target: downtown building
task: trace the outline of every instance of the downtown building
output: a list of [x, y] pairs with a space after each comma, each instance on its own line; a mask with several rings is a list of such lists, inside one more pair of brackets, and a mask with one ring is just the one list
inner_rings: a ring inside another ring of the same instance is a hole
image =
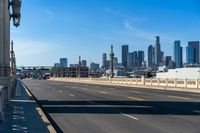
[[158, 36], [156, 36], [156, 41], [155, 45], [153, 49], [154, 49], [154, 53], [151, 54], [154, 54], [154, 60], [153, 58], [155, 66], [157, 66], [157, 67], [164, 64], [163, 63], [164, 52], [161, 51], [160, 37]]
[[186, 47], [186, 63], [189, 64], [199, 64], [199, 41], [189, 41], [188, 43], [188, 47]]
[[122, 66], [125, 68], [127, 68], [127, 61], [128, 57], [127, 59], [129, 51], [129, 46], [127, 45], [122, 45]]
[[68, 62], [67, 58], [60, 58], [60, 67], [67, 67], [68, 66]]
[[181, 68], [183, 65], [183, 52], [182, 54], [183, 49], [181, 45], [181, 44], [180, 40], [176, 40], [175, 42], [174, 40], [174, 59], [176, 67], [177, 68]]
[[149, 45], [147, 53], [148, 53], [148, 67], [152, 68], [154, 67], [158, 67], [164, 65], [164, 52], [162, 51], [161, 50], [160, 37], [158, 36], [156, 36], [156, 42], [154, 46], [153, 45]]

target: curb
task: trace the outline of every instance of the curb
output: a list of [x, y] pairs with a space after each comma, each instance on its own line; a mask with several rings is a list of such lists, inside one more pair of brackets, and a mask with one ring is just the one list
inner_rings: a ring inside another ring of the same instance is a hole
[[36, 109], [41, 118], [44, 123], [47, 123], [44, 125], [46, 125], [48, 130], [49, 130], [50, 133], [57, 133], [57, 132], [53, 126], [52, 125], [49, 119], [50, 116], [44, 113], [42, 109], [42, 107], [40, 107], [38, 100], [36, 98], [31, 92], [28, 88], [23, 82], [24, 81], [20, 80], [19, 81], [25, 89], [25, 90], [29, 96], [33, 98], [35, 100], [38, 107]]

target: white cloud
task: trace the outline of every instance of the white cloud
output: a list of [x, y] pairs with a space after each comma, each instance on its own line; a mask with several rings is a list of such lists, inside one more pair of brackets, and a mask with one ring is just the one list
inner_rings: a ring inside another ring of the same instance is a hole
[[139, 29], [141, 28], [134, 27], [130, 20], [125, 20], [124, 22], [125, 32], [123, 32], [123, 34], [131, 36], [133, 36], [141, 38], [148, 40], [152, 40], [151, 41], [155, 40], [155, 36], [159, 35], [160, 37], [161, 35], [162, 40], [166, 41], [164, 42], [169, 42], [173, 43], [173, 41], [177, 39], [177, 38], [166, 35], [159, 33], [150, 32], [145, 30]]
[[52, 15], [53, 14], [52, 11], [51, 12], [48, 8], [46, 11], [47, 16], [48, 15]]

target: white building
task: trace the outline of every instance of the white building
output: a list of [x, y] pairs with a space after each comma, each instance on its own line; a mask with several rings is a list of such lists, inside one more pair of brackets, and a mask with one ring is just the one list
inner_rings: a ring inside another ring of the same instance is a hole
[[168, 72], [160, 72], [156, 74], [156, 78], [169, 78], [184, 79], [200, 79], [200, 67], [196, 68], [181, 68], [173, 69], [169, 69]]

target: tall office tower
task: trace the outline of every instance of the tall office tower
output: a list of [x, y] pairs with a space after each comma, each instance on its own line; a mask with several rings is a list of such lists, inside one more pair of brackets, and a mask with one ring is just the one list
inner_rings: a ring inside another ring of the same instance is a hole
[[133, 69], [134, 59], [134, 54], [135, 53], [131, 52], [129, 54], [128, 52], [127, 61], [127, 67], [129, 70]]
[[118, 59], [119, 58], [115, 57], [113, 59], [113, 66], [116, 67], [118, 66]]
[[190, 46], [187, 46], [186, 49], [186, 63], [189, 64], [194, 64], [195, 60], [194, 48]]
[[67, 58], [60, 58], [60, 66], [63, 67], [67, 67], [68, 65]]
[[127, 67], [127, 57], [129, 50], [129, 46], [127, 45], [122, 45], [122, 65], [125, 67]]
[[154, 59], [154, 53], [153, 55], [154, 51], [153, 53], [154, 49], [152, 45], [149, 45], [148, 50], [148, 65], [149, 67], [153, 67], [154, 65], [154, 64], [153, 60], [154, 62], [153, 57]]
[[138, 67], [141, 67], [144, 61], [144, 51], [138, 51]]
[[199, 64], [199, 41], [190, 41], [189, 43], [188, 41], [188, 46], [189, 46], [193, 47], [194, 51], [194, 60], [195, 62], [193, 63]]
[[160, 41], [160, 37], [158, 36], [156, 36], [156, 40], [155, 49], [154, 48], [155, 52], [155, 65], [158, 66], [159, 66], [160, 60], [161, 62], [161, 52]]
[[87, 67], [87, 60], [82, 60], [81, 66], [83, 67]]
[[170, 56], [166, 56], [164, 60], [164, 63], [166, 67], [169, 67], [170, 62], [172, 59], [172, 57]]
[[182, 53], [182, 49], [180, 40], [176, 40], [174, 43], [174, 60], [176, 64], [176, 68], [181, 68], [183, 64], [183, 58]]
[[134, 68], [138, 67], [138, 55], [137, 51], [134, 51], [133, 54], [133, 66]]
[[108, 54], [104, 53], [102, 55], [102, 67], [105, 68], [107, 67], [107, 55]]

